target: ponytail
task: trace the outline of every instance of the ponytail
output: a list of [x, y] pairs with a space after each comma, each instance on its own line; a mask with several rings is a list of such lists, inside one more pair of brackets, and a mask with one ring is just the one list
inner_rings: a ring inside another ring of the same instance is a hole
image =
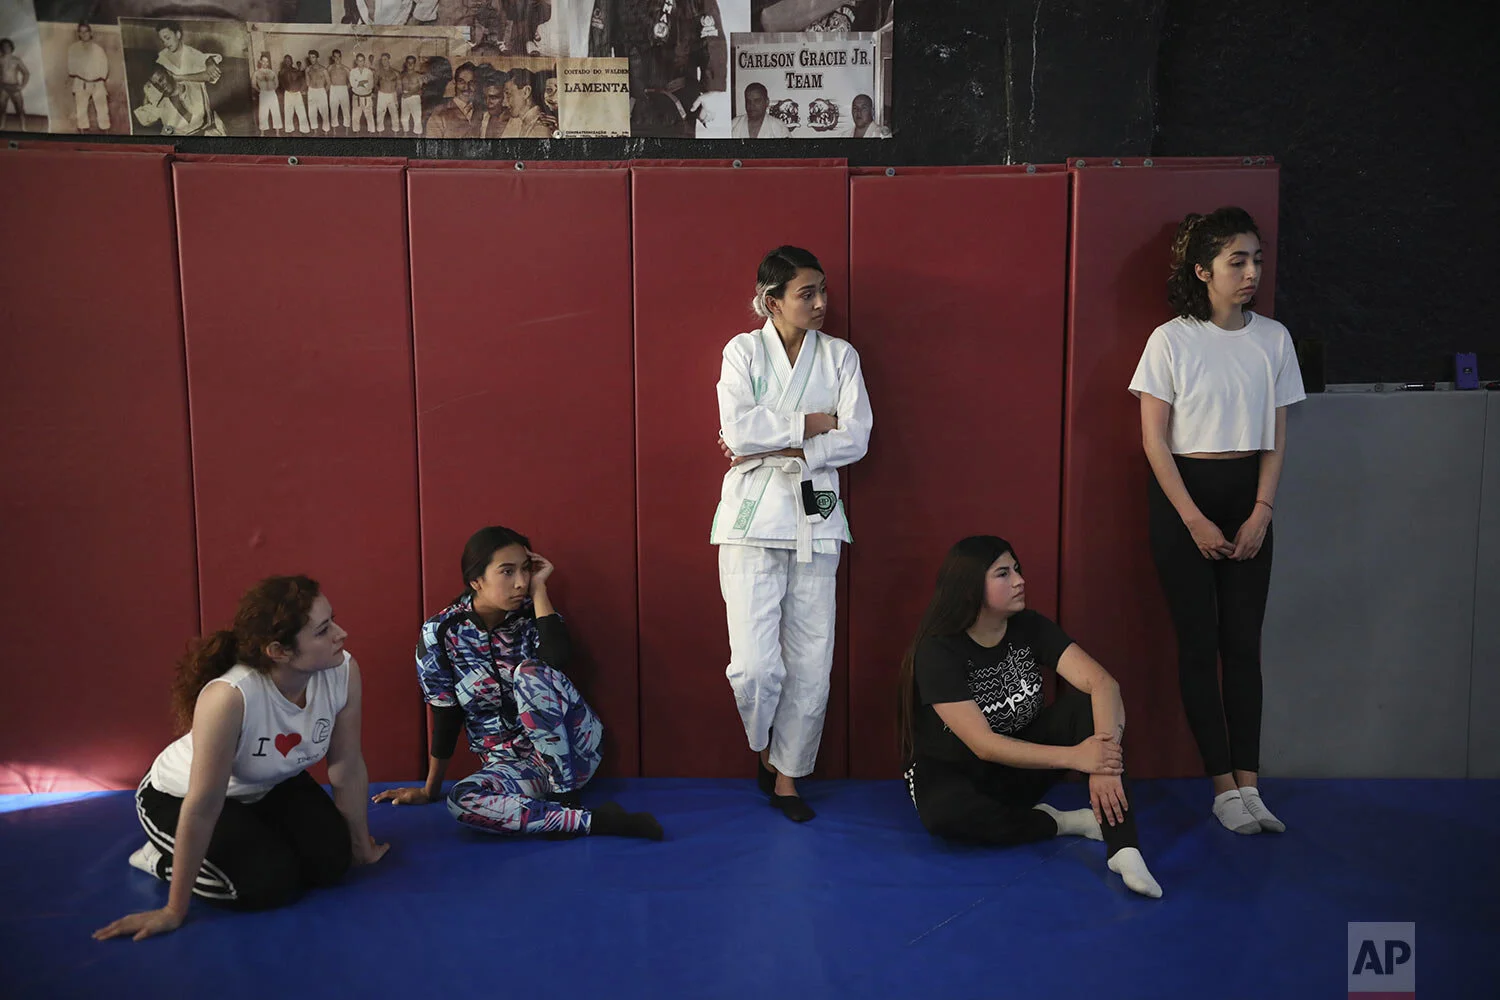
[[223, 629], [191, 642], [187, 652], [179, 662], [177, 674], [173, 687], [173, 706], [179, 730], [185, 732], [191, 729], [196, 701], [203, 688], [212, 680], [223, 675], [238, 662], [237, 641], [234, 631]]
[[297, 636], [308, 623], [312, 605], [320, 593], [319, 583], [305, 576], [286, 576], [263, 579], [241, 597], [232, 629], [221, 629], [192, 642], [178, 665], [172, 691], [173, 706], [180, 732], [191, 730], [197, 700], [205, 686], [237, 665], [242, 664], [267, 674], [274, 664], [265, 651], [274, 642], [291, 651], [297, 650]]

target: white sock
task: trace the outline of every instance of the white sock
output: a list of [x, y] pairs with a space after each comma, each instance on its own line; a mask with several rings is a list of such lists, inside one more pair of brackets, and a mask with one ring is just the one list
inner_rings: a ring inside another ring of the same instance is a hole
[[1285, 825], [1264, 805], [1257, 787], [1241, 787], [1239, 791], [1247, 812], [1258, 822], [1265, 832], [1280, 833], [1285, 832]]
[[1097, 841], [1103, 841], [1102, 830], [1090, 807], [1068, 811], [1061, 811], [1045, 803], [1039, 803], [1034, 808], [1044, 812], [1053, 818], [1057, 825], [1059, 835], [1080, 836]]
[[1110, 870], [1120, 874], [1126, 886], [1136, 893], [1152, 898], [1160, 898], [1164, 892], [1149, 871], [1143, 858], [1138, 849], [1133, 847], [1127, 847], [1121, 849], [1108, 859], [1107, 863]]
[[130, 855], [128, 859], [130, 866], [158, 878], [158, 864], [163, 854], [152, 842], [147, 841], [144, 845]]
[[1231, 789], [1216, 796], [1213, 803], [1212, 811], [1221, 824], [1231, 831], [1241, 834], [1256, 834], [1262, 831], [1258, 820], [1247, 810], [1239, 789]]

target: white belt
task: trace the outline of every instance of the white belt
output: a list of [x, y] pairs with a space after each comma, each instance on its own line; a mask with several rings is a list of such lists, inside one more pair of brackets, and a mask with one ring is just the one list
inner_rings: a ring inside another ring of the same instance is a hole
[[[804, 460], [796, 457], [771, 456], [748, 461], [735, 468], [743, 474], [747, 474], [763, 465], [767, 468], [795, 478], [798, 484], [794, 489], [800, 506], [805, 492], [811, 489], [811, 471]], [[797, 519], [795, 537], [797, 559], [798, 563], [810, 563], [812, 556], [812, 525], [822, 517], [816, 510], [808, 514], [804, 508], [803, 516]]]

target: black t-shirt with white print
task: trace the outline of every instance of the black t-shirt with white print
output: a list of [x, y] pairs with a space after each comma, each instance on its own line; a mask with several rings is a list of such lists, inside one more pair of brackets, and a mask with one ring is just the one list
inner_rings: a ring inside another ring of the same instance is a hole
[[977, 757], [942, 721], [931, 705], [974, 700], [996, 734], [1015, 735], [1032, 722], [1044, 707], [1043, 680], [1046, 671], [1055, 671], [1059, 659], [1073, 641], [1055, 622], [1029, 609], [1011, 617], [1001, 641], [992, 648], [981, 646], [966, 633], [946, 636], [930, 636], [919, 643], [915, 657], [916, 704], [914, 708], [913, 740], [916, 756], [959, 762], [975, 761]]

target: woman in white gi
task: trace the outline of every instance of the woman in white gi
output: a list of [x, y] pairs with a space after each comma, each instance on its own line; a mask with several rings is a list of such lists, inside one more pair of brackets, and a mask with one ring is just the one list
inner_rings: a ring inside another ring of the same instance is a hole
[[813, 771], [826, 712], [835, 630], [835, 580], [841, 544], [852, 540], [839, 494], [838, 469], [863, 458], [873, 419], [855, 350], [848, 342], [820, 333], [827, 309], [826, 277], [818, 260], [806, 250], [782, 245], [761, 260], [752, 308], [766, 322], [760, 330], [738, 335], [725, 346], [718, 386], [721, 445], [731, 461], [711, 531], [711, 543], [718, 545], [721, 589], [726, 605], [731, 656], [727, 672], [751, 749], [759, 755], [758, 780], [773, 806], [798, 823], [816, 815], [799, 796], [794, 780]]

